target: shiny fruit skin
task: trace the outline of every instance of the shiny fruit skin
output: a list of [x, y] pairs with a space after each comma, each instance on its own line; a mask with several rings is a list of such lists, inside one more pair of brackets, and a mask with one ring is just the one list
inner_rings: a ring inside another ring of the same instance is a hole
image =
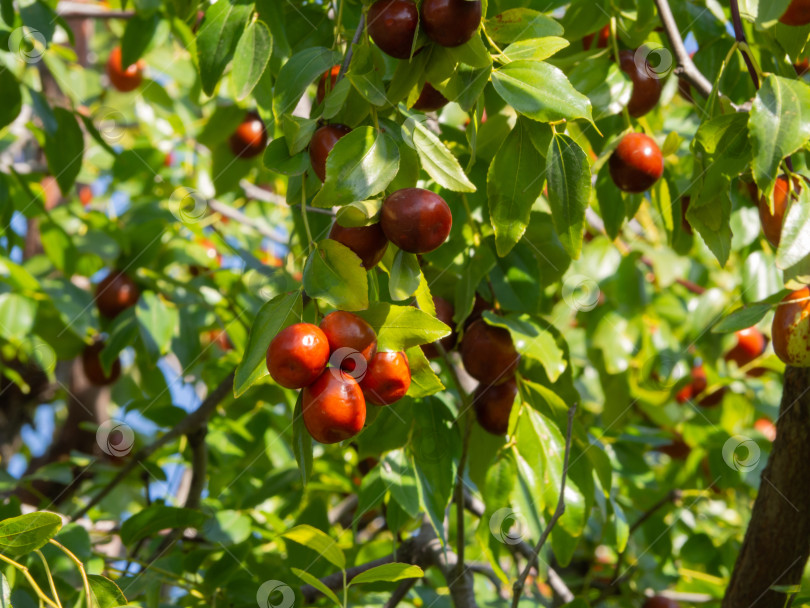
[[[333, 353], [341, 348], [348, 348], [361, 354], [366, 361], [370, 361], [376, 352], [377, 342], [376, 332], [365, 320], [349, 312], [343, 311], [335, 311], [325, 316], [320, 324], [320, 328], [327, 338], [330, 350]], [[355, 361], [349, 358], [340, 366], [349, 371], [354, 371]]]
[[781, 236], [785, 215], [788, 209], [790, 185], [787, 177], [783, 175], [777, 178], [775, 185], [773, 196], [773, 212], [771, 212], [768, 199], [764, 196], [760, 197], [758, 205], [759, 213], [763, 231], [767, 239], [774, 247], [778, 247], [781, 240]]
[[738, 367], [744, 367], [759, 357], [765, 351], [767, 344], [765, 336], [757, 329], [752, 327], [736, 332], [737, 344], [725, 356], [725, 361], [734, 361]]
[[655, 596], [646, 600], [642, 608], [680, 608], [680, 604], [673, 600], [660, 596]]
[[452, 214], [449, 207], [442, 197], [428, 190], [417, 188], [406, 188], [394, 192], [384, 200], [381, 211], [381, 226], [388, 239], [405, 252], [420, 254], [429, 253], [443, 244], [449, 235], [452, 225]]
[[366, 416], [366, 405], [362, 390], [354, 378], [333, 368], [328, 368], [314, 382], [304, 388], [302, 406], [303, 421], [310, 435], [317, 441], [323, 444], [333, 444], [350, 438], [358, 434], [363, 428]]
[[630, 133], [625, 135], [610, 157], [609, 166], [611, 177], [618, 188], [626, 192], [639, 193], [647, 191], [662, 177], [664, 169], [663, 157], [657, 144], [653, 139], [642, 133]]
[[257, 113], [253, 112], [249, 112], [243, 121], [229, 138], [229, 145], [232, 152], [237, 158], [247, 159], [255, 157], [262, 153], [265, 149], [267, 145], [268, 139], [267, 131], [263, 122]]
[[406, 59], [410, 58], [416, 32], [419, 21], [418, 8], [412, 0], [378, 0], [370, 8], [368, 12], [368, 33], [372, 39], [383, 52], [397, 59]]
[[326, 180], [326, 164], [328, 155], [331, 151], [339, 139], [348, 134], [352, 130], [345, 125], [335, 124], [321, 127], [314, 133], [309, 146], [309, 154], [312, 167], [315, 173], [322, 182]]
[[645, 65], [641, 67], [636, 64], [635, 52], [630, 50], [622, 50], [620, 54], [620, 68], [629, 76], [633, 83], [632, 95], [627, 107], [631, 116], [637, 118], [646, 114], [654, 108], [659, 102], [662, 90], [661, 80], [652, 76], [652, 69], [645, 61]]
[[125, 71], [122, 65], [122, 53], [120, 47], [115, 47], [111, 52], [107, 62], [106, 69], [111, 83], [118, 91], [125, 92], [130, 92], [137, 88], [141, 83], [143, 79], [142, 72], [145, 66], [144, 61], [140, 59], [134, 64], [128, 66]]
[[802, 26], [810, 24], [810, 0], [793, 0], [779, 20], [783, 24], [791, 26]]
[[510, 414], [518, 391], [517, 384], [513, 377], [505, 382], [492, 386], [479, 385], [474, 394], [474, 405], [477, 421], [484, 430], [494, 435], [502, 436], [507, 433]]
[[112, 384], [120, 377], [121, 371], [121, 363], [117, 357], [111, 368], [108, 376], [105, 372], [100, 361], [100, 354], [106, 344], [102, 341], [98, 341], [93, 344], [85, 348], [82, 354], [82, 362], [85, 375], [91, 384], [98, 386], [104, 386]]
[[[610, 36], [610, 25], [608, 24], [598, 31], [598, 36], [596, 48], [602, 49], [607, 48]], [[583, 37], [583, 46], [585, 50], [590, 50], [597, 33], [593, 33]]]
[[[455, 345], [457, 340], [457, 336], [454, 330], [455, 324], [453, 320], [454, 314], [454, 306], [449, 302], [443, 298], [437, 296], [433, 296], [433, 301], [436, 312], [436, 318], [447, 325], [453, 330], [451, 334], [437, 341], [448, 353]], [[423, 352], [428, 359], [433, 359], [437, 358], [441, 355], [433, 342], [432, 344], [422, 345]]]
[[317, 88], [316, 100], [319, 105], [324, 101], [326, 94], [334, 89], [336, 85], [341, 66], [340, 65], [336, 65], [322, 75]]
[[100, 314], [105, 317], [111, 319], [130, 307], [136, 304], [140, 296], [140, 292], [136, 284], [126, 275], [117, 271], [113, 271], [98, 284], [95, 293], [95, 301]]
[[437, 90], [429, 83], [425, 83], [419, 97], [413, 106], [413, 109], [425, 112], [436, 111], [440, 109], [449, 103], [449, 101], [442, 93]]
[[469, 326], [461, 342], [461, 354], [463, 363], [466, 370], [472, 377], [487, 385], [503, 383], [513, 377], [520, 360], [520, 356], [515, 349], [510, 333], [505, 329], [488, 325], [484, 320], [480, 319]]
[[482, 18], [482, 8], [480, 0], [424, 0], [421, 7], [421, 25], [428, 36], [439, 45], [447, 47], [455, 47], [463, 44], [470, 40], [478, 29]]
[[[774, 317], [772, 329], [772, 335], [774, 351], [785, 364], [796, 367], [810, 367], [810, 287], [806, 287], [788, 295], [776, 310]], [[808, 300], [798, 302], [795, 300], [806, 299]]]
[[286, 328], [279, 332], [272, 341], [267, 351], [266, 360], [268, 370], [272, 378], [280, 385], [286, 388], [297, 389], [307, 386], [319, 378], [326, 368], [330, 354], [328, 341], [322, 330], [313, 324], [305, 323], [297, 323]]
[[379, 223], [361, 227], [343, 227], [335, 221], [329, 233], [329, 238], [343, 244], [351, 250], [361, 259], [363, 267], [368, 270], [376, 266], [384, 256], [388, 246], [388, 240]]
[[411, 374], [408, 359], [404, 352], [377, 352], [371, 359], [365, 374], [360, 382], [360, 386], [367, 402], [381, 406], [392, 404], [406, 395], [411, 383]]

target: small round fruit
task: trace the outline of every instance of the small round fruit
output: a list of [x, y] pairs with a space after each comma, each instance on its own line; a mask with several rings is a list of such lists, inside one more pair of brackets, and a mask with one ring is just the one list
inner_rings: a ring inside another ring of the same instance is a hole
[[762, 355], [766, 348], [767, 344], [766, 337], [756, 328], [752, 327], [736, 332], [737, 343], [725, 356], [725, 361], [734, 361], [738, 367], [744, 367]]
[[[610, 36], [610, 25], [606, 24], [598, 33], [598, 36], [596, 48], [602, 49], [607, 48]], [[585, 50], [589, 50], [593, 43], [594, 38], [596, 37], [597, 33], [593, 33], [583, 37], [583, 46]]]
[[312, 167], [315, 173], [322, 182], [326, 180], [326, 167], [327, 157], [339, 139], [348, 134], [351, 130], [348, 126], [338, 124], [322, 126], [314, 133], [309, 146], [309, 154]]
[[482, 8], [480, 0], [424, 0], [421, 7], [421, 24], [425, 32], [430, 38], [441, 46], [450, 47], [460, 46], [470, 40], [478, 29], [482, 18]]
[[515, 349], [510, 333], [505, 329], [489, 325], [481, 318], [469, 326], [461, 342], [461, 354], [464, 367], [472, 377], [487, 385], [502, 383], [513, 377], [520, 360], [520, 356]]
[[322, 330], [313, 324], [305, 323], [297, 323], [286, 328], [279, 332], [272, 341], [267, 351], [266, 360], [268, 370], [272, 378], [280, 385], [286, 388], [295, 389], [306, 387], [320, 377], [326, 368], [330, 354], [328, 341]]
[[642, 608], [680, 608], [680, 604], [672, 599], [666, 598], [662, 596], [655, 596], [646, 600]]
[[436, 111], [440, 109], [449, 103], [449, 101], [442, 93], [437, 90], [429, 83], [425, 83], [419, 97], [413, 105], [413, 109], [425, 112]]
[[229, 138], [229, 145], [232, 152], [237, 158], [247, 159], [255, 157], [262, 153], [266, 148], [268, 139], [267, 132], [264, 124], [259, 115], [254, 112], [249, 112], [243, 121]]
[[136, 284], [123, 272], [113, 271], [96, 286], [95, 301], [100, 314], [105, 317], [111, 319], [130, 307], [136, 304], [140, 296], [140, 292]]
[[772, 442], [775, 440], [777, 433], [777, 429], [773, 422], [766, 418], [759, 418], [753, 425], [754, 429], [758, 431], [764, 435], [768, 440]]
[[609, 166], [611, 177], [618, 188], [626, 192], [639, 193], [647, 191], [662, 177], [664, 169], [663, 157], [657, 144], [653, 139], [642, 133], [630, 133], [625, 135], [610, 157]]
[[658, 104], [662, 90], [661, 80], [657, 76], [645, 58], [641, 66], [636, 60], [636, 53], [631, 50], [622, 50], [620, 54], [620, 68], [629, 76], [633, 83], [632, 95], [627, 107], [630, 115], [637, 118], [646, 114]]
[[697, 365], [692, 369], [691, 376], [691, 382], [680, 390], [676, 395], [676, 400], [680, 405], [699, 395], [705, 391], [708, 385], [706, 372], [703, 365]]
[[[452, 304], [443, 298], [434, 295], [433, 301], [436, 312], [436, 318], [448, 326], [453, 330], [450, 335], [446, 336], [438, 341], [445, 351], [450, 351], [455, 345], [457, 340], [457, 336], [454, 329], [455, 325], [453, 320], [454, 314], [454, 308]], [[423, 352], [428, 359], [434, 359], [439, 357], [440, 355], [434, 343], [421, 346]]]
[[810, 367], [810, 287], [806, 287], [788, 295], [776, 310], [773, 322], [772, 331], [773, 347], [777, 355], [785, 364], [796, 367]]
[[381, 211], [381, 226], [388, 239], [404, 251], [419, 254], [429, 253], [443, 244], [449, 235], [452, 225], [452, 214], [449, 207], [442, 197], [428, 190], [417, 188], [407, 188], [396, 191], [384, 200]]
[[363, 267], [368, 270], [377, 265], [383, 257], [388, 247], [388, 241], [379, 223], [361, 227], [343, 227], [335, 221], [329, 233], [329, 238], [343, 244], [351, 250], [361, 259]]
[[[354, 352], [359, 353], [368, 363], [376, 352], [377, 342], [376, 332], [365, 320], [349, 312], [343, 311], [335, 311], [325, 316], [319, 326], [327, 338], [330, 350], [333, 353], [343, 348], [347, 348]], [[352, 358], [348, 357], [339, 362], [331, 362], [335, 365], [339, 363], [341, 368], [351, 372], [355, 369], [356, 361]]]
[[368, 33], [377, 46], [385, 53], [395, 58], [402, 59], [410, 59], [419, 19], [417, 5], [411, 0], [377, 0], [370, 8], [368, 12]]
[[80, 202], [85, 207], [89, 205], [92, 201], [93, 195], [91, 187], [87, 185], [82, 185], [79, 189], [78, 193]]
[[775, 247], [779, 246], [781, 240], [781, 236], [784, 220], [789, 204], [790, 185], [788, 177], [783, 175], [777, 178], [773, 195], [773, 212], [771, 212], [768, 199], [764, 196], [760, 197], [758, 205], [760, 218], [764, 234], [769, 242]]
[[115, 47], [111, 52], [107, 62], [106, 69], [108, 76], [113, 87], [122, 92], [130, 92], [137, 88], [141, 83], [143, 79], [143, 70], [145, 67], [145, 62], [141, 59], [124, 69], [122, 65], [122, 53], [120, 47]]
[[233, 349], [232, 345], [225, 330], [210, 330], [207, 335], [210, 344], [214, 344], [219, 347], [223, 351], [229, 351]]
[[362, 390], [355, 379], [332, 368], [328, 368], [313, 383], [304, 388], [302, 398], [302, 413], [305, 426], [312, 437], [317, 441], [324, 444], [336, 443], [350, 438], [356, 435], [362, 430], [366, 416], [366, 405]]
[[98, 386], [104, 386], [112, 384], [120, 377], [121, 369], [121, 364], [118, 358], [112, 364], [109, 375], [104, 371], [101, 363], [100, 354], [105, 347], [104, 341], [98, 341], [93, 344], [85, 348], [82, 354], [82, 362], [85, 375], [91, 384]]
[[411, 376], [408, 360], [404, 352], [377, 352], [371, 359], [365, 374], [360, 382], [360, 386], [367, 402], [380, 406], [392, 404], [405, 396], [410, 386]]
[[791, 26], [804, 26], [810, 24], [810, 0], [793, 0], [788, 7], [784, 14], [780, 17], [779, 21], [783, 24]]
[[316, 98], [317, 104], [321, 104], [324, 100], [328, 92], [334, 90], [341, 67], [340, 65], [336, 65], [323, 74], [319, 82], [317, 89]]
[[479, 385], [474, 394], [474, 405], [477, 421], [484, 430], [492, 434], [501, 436], [507, 433], [510, 414], [518, 391], [517, 384], [513, 377], [505, 382], [494, 386]]

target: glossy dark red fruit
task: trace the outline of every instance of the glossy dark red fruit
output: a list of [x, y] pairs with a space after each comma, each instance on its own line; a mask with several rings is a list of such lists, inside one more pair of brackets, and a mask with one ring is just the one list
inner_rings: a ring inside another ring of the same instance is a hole
[[[758, 208], [763, 231], [767, 239], [774, 247], [778, 247], [781, 240], [781, 236], [785, 215], [788, 209], [791, 198], [790, 193], [790, 183], [788, 177], [784, 175], [777, 178], [775, 185], [773, 196], [773, 212], [771, 211], [767, 197], [763, 196], [759, 198]], [[799, 188], [799, 184], [794, 182], [794, 192]]]
[[791, 26], [802, 26], [810, 24], [810, 0], [793, 0], [779, 20], [783, 24]]
[[112, 319], [128, 308], [136, 304], [140, 296], [140, 292], [136, 284], [123, 272], [113, 271], [96, 286], [95, 301], [100, 314], [105, 317]]
[[421, 7], [421, 25], [428, 37], [440, 45], [447, 47], [455, 47], [463, 44], [470, 40], [479, 28], [482, 16], [482, 8], [480, 0], [424, 0]]
[[243, 121], [229, 138], [229, 145], [232, 152], [236, 157], [246, 159], [256, 157], [264, 151], [267, 145], [268, 138], [265, 126], [258, 114], [254, 112], [249, 112]]
[[377, 352], [371, 359], [365, 374], [360, 381], [360, 386], [367, 402], [380, 406], [392, 404], [406, 395], [411, 383], [411, 374], [408, 359], [404, 352]]
[[332, 368], [328, 368], [313, 383], [304, 388], [302, 398], [302, 413], [305, 426], [312, 437], [317, 441], [324, 444], [336, 443], [350, 438], [356, 435], [362, 430], [366, 416], [366, 405], [362, 390], [355, 379]]
[[267, 351], [266, 362], [268, 370], [272, 378], [280, 385], [286, 388], [297, 389], [307, 386], [319, 378], [326, 368], [330, 354], [329, 344], [326, 336], [320, 328], [312, 324], [306, 323], [297, 323], [286, 328], [279, 332], [272, 341]]
[[646, 600], [642, 608], [680, 608], [680, 604], [677, 602], [668, 598], [661, 596], [655, 596]]
[[486, 385], [499, 384], [507, 381], [513, 377], [520, 360], [520, 356], [515, 349], [510, 333], [505, 329], [489, 325], [481, 319], [471, 324], [465, 333], [461, 343], [461, 354], [463, 363], [466, 370], [471, 376]]
[[691, 452], [691, 448], [685, 442], [682, 438], [677, 438], [671, 443], [657, 448], [659, 452], [666, 454], [674, 460], [685, 460]]
[[322, 75], [317, 88], [316, 99], [317, 103], [321, 104], [325, 98], [328, 92], [332, 91], [336, 85], [341, 66], [340, 65], [336, 65]]
[[315, 173], [323, 183], [326, 178], [326, 167], [327, 157], [339, 139], [348, 134], [352, 130], [348, 127], [340, 124], [322, 126], [314, 133], [309, 146], [309, 154], [312, 167]]
[[649, 190], [663, 175], [664, 168], [663, 157], [657, 144], [653, 139], [642, 133], [630, 133], [625, 135], [611, 156], [609, 162], [609, 168], [612, 179], [618, 188], [626, 192], [639, 193]]
[[404, 251], [419, 254], [431, 252], [443, 244], [449, 235], [452, 225], [452, 214], [449, 207], [442, 197], [428, 190], [417, 188], [405, 188], [397, 191], [387, 197], [383, 203], [381, 213], [381, 226], [388, 239]]
[[505, 382], [492, 386], [482, 384], [475, 390], [473, 403], [478, 424], [488, 432], [495, 435], [503, 435], [507, 433], [510, 414], [518, 391], [517, 384], [513, 377]]
[[772, 337], [774, 350], [779, 358], [786, 364], [796, 367], [810, 367], [810, 287], [805, 287], [786, 296], [775, 312], [772, 328]]
[[364, 268], [370, 269], [377, 265], [383, 257], [388, 247], [388, 240], [379, 223], [361, 227], [343, 227], [335, 221], [329, 233], [329, 238], [343, 244], [360, 257]]
[[[602, 49], [607, 48], [610, 36], [610, 25], [608, 24], [599, 30], [596, 48]], [[590, 49], [597, 34], [593, 33], [583, 37], [583, 46], [586, 51]]]
[[756, 328], [752, 327], [736, 332], [737, 343], [725, 356], [725, 361], [734, 361], [738, 367], [744, 367], [759, 357], [765, 350], [767, 345], [767, 341], [763, 333]]
[[125, 69], [122, 65], [122, 53], [120, 47], [115, 47], [110, 54], [106, 66], [106, 70], [111, 83], [113, 87], [122, 92], [130, 92], [137, 88], [141, 83], [143, 79], [143, 71], [145, 67], [145, 62], [140, 59]]
[[449, 100], [429, 83], [425, 83], [419, 97], [413, 106], [413, 109], [426, 112], [439, 110], [440, 109], [449, 103]]
[[[443, 298], [434, 296], [433, 301], [436, 312], [436, 318], [444, 323], [452, 329], [456, 326], [453, 320], [454, 312], [454, 308], [452, 304]], [[443, 347], [445, 351], [450, 351], [455, 346], [457, 338], [456, 332], [452, 330], [451, 334], [443, 338], [438, 342]], [[440, 354], [435, 344], [428, 344], [421, 347], [425, 355], [429, 359], [439, 358]]]
[[[326, 336], [331, 352], [334, 353], [340, 349], [349, 349], [353, 352], [360, 353], [367, 363], [376, 352], [377, 342], [376, 332], [365, 320], [349, 312], [343, 311], [335, 311], [325, 316], [319, 326]], [[349, 356], [351, 353], [347, 352], [345, 356], [341, 356], [341, 361], [332, 361], [333, 366], [338, 364], [347, 371], [354, 371], [357, 361]]]
[[377, 0], [370, 8], [368, 12], [368, 33], [372, 39], [382, 51], [391, 56], [400, 59], [406, 59], [410, 58], [419, 21], [418, 8], [413, 0]]
[[93, 344], [86, 347], [82, 354], [82, 362], [85, 375], [91, 384], [98, 386], [104, 386], [112, 384], [120, 377], [121, 369], [120, 359], [116, 359], [110, 369], [110, 373], [106, 374], [102, 366], [100, 356], [101, 352], [105, 347], [104, 341], [98, 341]]
[[662, 83], [645, 59], [640, 59], [638, 64], [636, 60], [636, 53], [631, 50], [622, 50], [620, 54], [620, 68], [629, 76], [633, 83], [632, 95], [627, 107], [631, 116], [640, 117], [646, 114], [656, 106], [660, 99], [662, 88]]

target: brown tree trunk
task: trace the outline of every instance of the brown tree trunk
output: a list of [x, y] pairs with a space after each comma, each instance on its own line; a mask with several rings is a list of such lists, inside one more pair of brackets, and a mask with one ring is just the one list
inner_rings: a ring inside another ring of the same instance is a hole
[[774, 585], [794, 585], [800, 583], [804, 568], [810, 554], [810, 448], [810, 368], [801, 369], [788, 367], [785, 374], [784, 392], [777, 427], [777, 435], [768, 464], [762, 475], [762, 480], [743, 545], [722, 604], [723, 608], [783, 608], [787, 599], [786, 594], [771, 590]]

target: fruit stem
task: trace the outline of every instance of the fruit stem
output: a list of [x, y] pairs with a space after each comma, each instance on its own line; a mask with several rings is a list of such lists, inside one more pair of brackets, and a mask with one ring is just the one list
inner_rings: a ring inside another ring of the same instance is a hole
[[333, 47], [338, 44], [340, 37], [340, 30], [343, 16], [344, 8], [344, 0], [339, 0], [338, 4], [337, 17], [335, 25], [335, 38], [333, 43]]
[[482, 25], [481, 29], [490, 45], [501, 55], [505, 55], [504, 54], [503, 50], [495, 43], [486, 30], [486, 27]]
[[307, 237], [309, 251], [313, 248], [313, 241], [308, 219], [306, 189], [306, 179], [305, 175], [302, 179], [301, 193], [302, 199], [301, 201], [302, 217]]

